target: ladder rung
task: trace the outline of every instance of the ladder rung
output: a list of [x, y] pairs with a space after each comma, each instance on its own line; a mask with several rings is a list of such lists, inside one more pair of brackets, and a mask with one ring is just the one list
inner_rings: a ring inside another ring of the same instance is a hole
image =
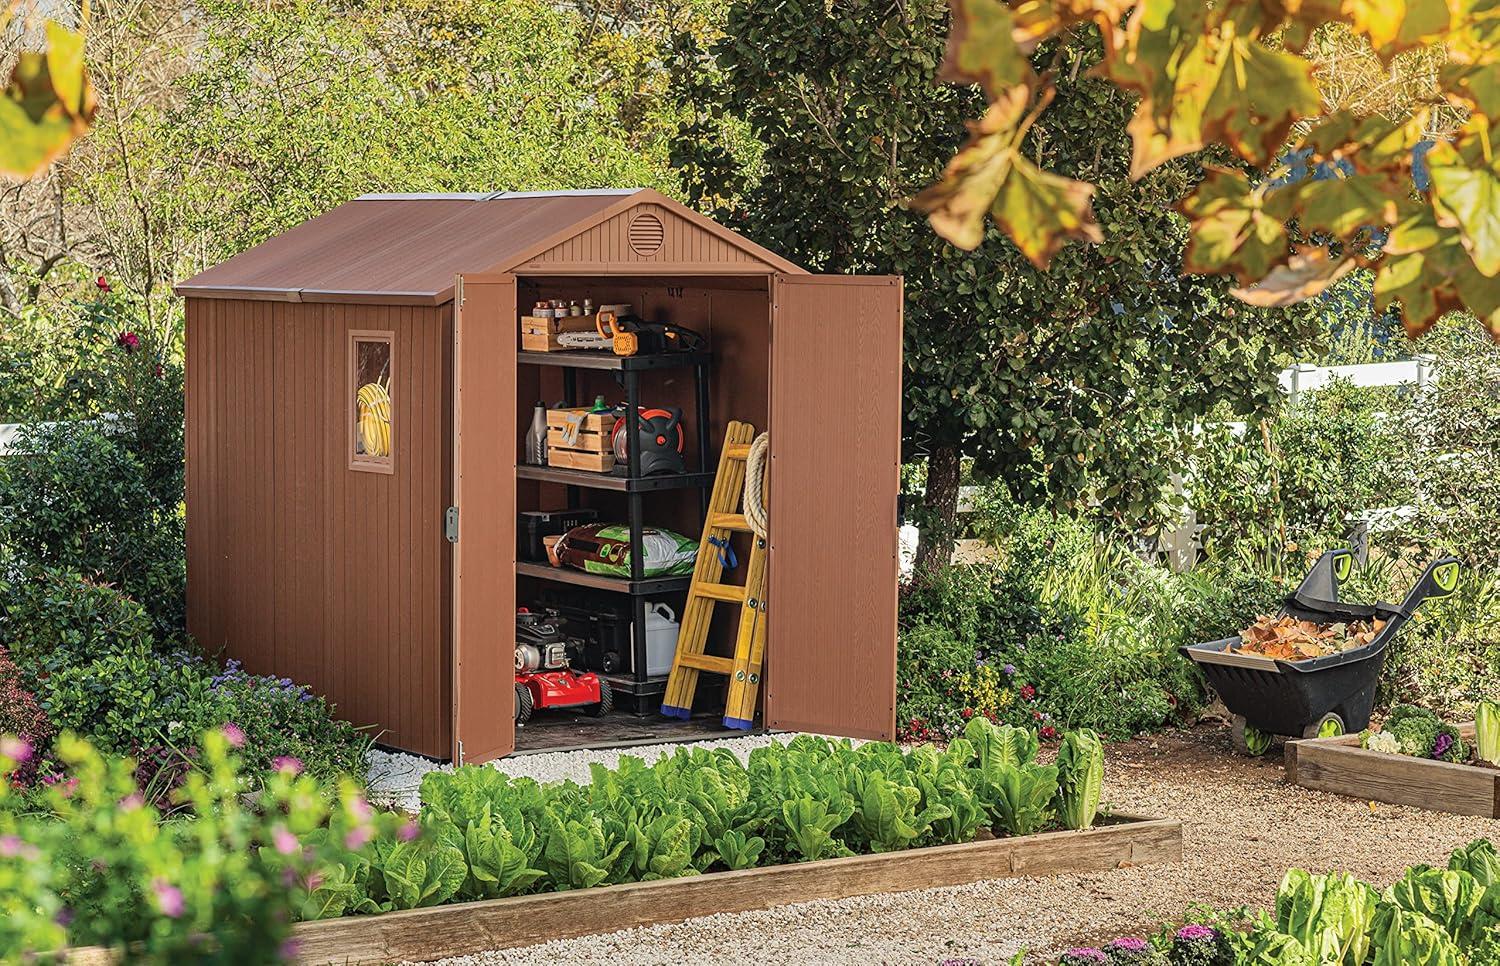
[[676, 659], [677, 665], [691, 667], [699, 670], [726, 675], [730, 674], [733, 670], [734, 662], [730, 659], [722, 657], [704, 654], [699, 655], [679, 654]]
[[728, 459], [747, 460], [751, 448], [750, 444], [729, 444], [723, 447], [722, 456]]
[[708, 515], [707, 525], [711, 528], [716, 528], [749, 533], [751, 530], [745, 516], [741, 514], [731, 513], [713, 512]]
[[695, 594], [702, 597], [734, 603], [743, 604], [746, 599], [746, 588], [738, 585], [711, 583], [703, 582], [695, 585], [689, 595]]

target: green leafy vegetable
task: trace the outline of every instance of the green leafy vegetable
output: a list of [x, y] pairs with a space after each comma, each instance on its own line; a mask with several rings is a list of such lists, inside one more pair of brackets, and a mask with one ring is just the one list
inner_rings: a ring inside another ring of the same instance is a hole
[[1093, 731], [1087, 729], [1068, 733], [1063, 739], [1057, 758], [1058, 783], [1056, 811], [1066, 828], [1077, 830], [1092, 827], [1098, 811], [1102, 790], [1104, 771], [1104, 748], [1099, 736]]
[[1476, 710], [1477, 755], [1481, 760], [1500, 766], [1500, 703], [1492, 701], [1481, 701]]

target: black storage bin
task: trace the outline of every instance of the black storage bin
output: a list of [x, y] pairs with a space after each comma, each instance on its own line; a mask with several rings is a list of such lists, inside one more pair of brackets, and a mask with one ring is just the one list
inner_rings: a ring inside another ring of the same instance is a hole
[[600, 514], [595, 509], [565, 509], [549, 511], [523, 511], [518, 514], [518, 558], [526, 561], [545, 562], [547, 558], [543, 537], [563, 534], [572, 528], [597, 521]]

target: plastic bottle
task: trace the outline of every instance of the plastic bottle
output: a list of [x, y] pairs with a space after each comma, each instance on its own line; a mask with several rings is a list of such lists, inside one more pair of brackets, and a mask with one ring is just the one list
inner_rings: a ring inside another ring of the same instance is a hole
[[606, 404], [604, 395], [600, 394], [596, 396], [590, 411], [592, 413], [602, 413], [610, 411], [610, 407]]
[[532, 422], [526, 436], [525, 447], [526, 461], [532, 465], [545, 465], [547, 461], [547, 441], [548, 435], [546, 409], [543, 403], [537, 402], [534, 408]]

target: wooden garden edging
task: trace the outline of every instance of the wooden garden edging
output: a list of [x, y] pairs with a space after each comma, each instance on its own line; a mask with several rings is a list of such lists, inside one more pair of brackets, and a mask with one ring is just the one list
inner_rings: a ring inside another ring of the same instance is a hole
[[1135, 865], [1179, 862], [1183, 853], [1180, 821], [1117, 815], [1111, 823], [1081, 832], [1066, 831], [645, 882], [573, 891], [546, 893], [304, 923], [295, 927], [299, 962], [308, 964], [424, 961], [687, 919], [722, 912], [740, 912], [805, 901], [904, 891], [1019, 876], [1094, 872]]
[[[1403, 755], [1374, 752], [1362, 749], [1357, 735], [1291, 741], [1286, 745], [1285, 764], [1288, 780], [1303, 787], [1368, 800], [1412, 806], [1449, 813], [1500, 819], [1500, 769], [1438, 761]], [[1472, 723], [1458, 726], [1466, 740], [1473, 741], [1475, 728]]]

